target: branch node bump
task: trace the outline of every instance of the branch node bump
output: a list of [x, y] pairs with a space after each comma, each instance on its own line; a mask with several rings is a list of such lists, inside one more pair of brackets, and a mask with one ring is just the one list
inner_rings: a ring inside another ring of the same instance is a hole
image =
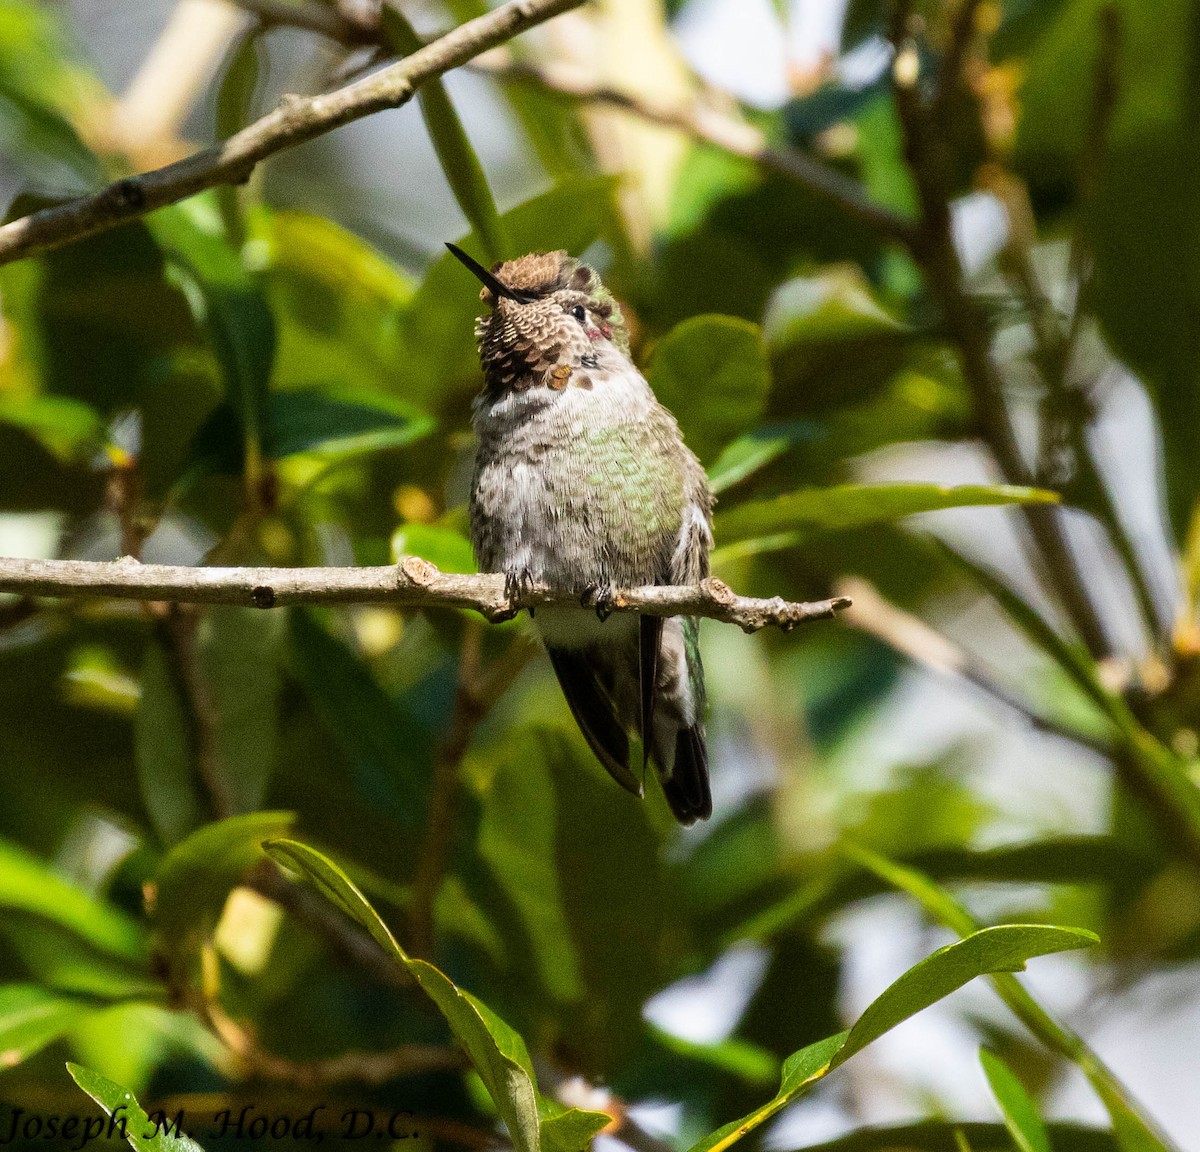
[[251, 598], [255, 607], [262, 609], [269, 609], [274, 607], [276, 603], [276, 595], [272, 587], [261, 585], [253, 588], [251, 592]]
[[400, 569], [404, 577], [421, 587], [428, 587], [440, 574], [439, 569], [432, 563], [422, 558], [414, 556], [407, 556], [400, 562]]
[[136, 180], [131, 178], [125, 178], [111, 185], [109, 193], [116, 207], [120, 209], [137, 210], [144, 206], [146, 197], [144, 190]]

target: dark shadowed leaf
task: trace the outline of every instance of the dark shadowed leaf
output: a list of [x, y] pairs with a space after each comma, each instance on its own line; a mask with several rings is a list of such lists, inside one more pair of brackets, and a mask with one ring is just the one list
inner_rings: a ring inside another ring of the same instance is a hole
[[258, 812], [231, 817], [202, 827], [169, 851], [160, 864], [155, 878], [154, 923], [156, 949], [170, 967], [172, 980], [184, 977], [185, 967], [201, 943], [215, 927], [229, 894], [263, 858], [262, 842], [290, 831], [294, 817], [288, 812]]
[[153, 826], [161, 841], [168, 845], [178, 842], [195, 826], [200, 810], [192, 759], [192, 736], [186, 708], [167, 648], [158, 638], [147, 646], [134, 725], [134, 753], [142, 799]]
[[308, 451], [332, 459], [405, 446], [428, 434], [434, 427], [434, 420], [413, 406], [384, 393], [356, 389], [308, 389], [274, 393], [270, 396], [266, 445], [267, 454], [276, 459]]
[[289, 632], [290, 666], [310, 699], [314, 712], [350, 761], [360, 790], [386, 806], [388, 813], [408, 827], [421, 828], [426, 808], [427, 786], [433, 763], [432, 736], [383, 691], [359, 656], [319, 625], [309, 612], [297, 611], [290, 614]]

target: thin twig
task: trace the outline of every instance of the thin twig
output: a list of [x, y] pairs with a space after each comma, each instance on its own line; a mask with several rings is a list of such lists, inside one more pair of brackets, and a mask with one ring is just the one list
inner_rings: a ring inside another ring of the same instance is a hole
[[436, 897], [449, 860], [454, 824], [455, 801], [461, 764], [477, 725], [487, 709], [477, 695], [483, 633], [477, 621], [469, 620], [463, 632], [453, 710], [448, 731], [438, 750], [434, 765], [426, 830], [413, 883], [413, 899], [410, 916], [410, 939], [413, 952], [418, 956], [433, 957]]
[[963, 68], [974, 37], [977, 15], [982, 0], [962, 0], [952, 20], [949, 44], [939, 66], [940, 72], [937, 86], [931, 102], [930, 116], [934, 123], [945, 129], [948, 124], [950, 109], [962, 77]]
[[268, 157], [371, 114], [406, 104], [424, 83], [462, 65], [480, 53], [506, 42], [523, 31], [582, 4], [585, 0], [511, 0], [506, 5], [462, 25], [387, 68], [330, 93], [309, 97], [285, 96], [278, 108], [224, 141], [168, 166], [118, 181], [99, 192], [25, 216], [0, 227], [0, 264], [66, 244], [114, 228], [211, 187], [245, 182], [257, 164]]
[[[657, 105], [641, 96], [599, 83], [567, 65], [557, 63], [539, 67], [490, 54], [494, 58], [476, 57], [471, 68], [501, 81], [521, 83], [565, 99], [616, 108], [663, 127], [674, 129], [700, 142], [753, 162], [796, 183], [897, 242], [910, 247], [916, 240], [915, 223], [871, 200], [860, 182], [798, 150], [771, 146], [762, 130], [703, 101]], [[289, 4], [280, 0], [233, 0], [252, 12], [270, 11], [272, 22], [318, 31], [350, 48], [374, 43], [383, 51], [391, 53], [391, 46], [380, 26], [339, 16], [340, 26], [328, 9]]]
[[378, 42], [380, 35], [378, 23], [352, 19], [336, 8], [309, 2], [293, 3], [288, 0], [228, 0], [233, 4], [256, 17], [265, 25], [292, 27], [307, 30], [337, 41], [349, 47], [369, 45]]
[[196, 773], [205, 791], [213, 817], [218, 820], [227, 818], [237, 811], [221, 758], [218, 738], [219, 722], [216, 704], [204, 670], [197, 642], [199, 615], [189, 607], [172, 604], [167, 608], [158, 624], [171, 675], [180, 698], [183, 702], [189, 730], [191, 756]]
[[[931, 120], [920, 94], [918, 77], [898, 77], [894, 87], [895, 104], [903, 132], [906, 160], [915, 182], [921, 209], [920, 237], [915, 253], [941, 311], [946, 331], [957, 346], [964, 379], [972, 395], [977, 421], [1008, 483], [1031, 485], [1036, 480], [1022, 453], [1004, 397], [1003, 384], [991, 356], [990, 334], [985, 317], [967, 292], [951, 226], [948, 141]], [[1025, 506], [1022, 511], [1038, 549], [1037, 556], [1051, 585], [1093, 657], [1100, 660], [1113, 652], [1102, 622], [1068, 540], [1060, 511], [1043, 506]], [[898, 57], [912, 48], [909, 31], [910, 5], [901, 1], [894, 6], [890, 35]]]
[[838, 590], [854, 602], [841, 618], [846, 624], [880, 640], [914, 663], [937, 673], [963, 680], [1025, 719], [1036, 730], [1068, 740], [1109, 759], [1115, 753], [1112, 745], [1064, 725], [1034, 709], [1032, 705], [998, 681], [977, 658], [923, 621], [888, 602], [871, 584], [859, 578], [846, 578], [838, 582]]
[[617, 108], [654, 124], [679, 131], [694, 140], [751, 161], [798, 184], [886, 236], [911, 248], [916, 242], [917, 230], [912, 221], [871, 200], [862, 185], [852, 178], [798, 150], [772, 147], [761, 129], [697, 100], [684, 103], [654, 104], [639, 95], [596, 83], [567, 66], [539, 67], [514, 62], [498, 65], [480, 58], [472, 67], [500, 80], [520, 82], [567, 99]]
[[413, 984], [403, 969], [364, 931], [339, 911], [326, 899], [301, 882], [294, 882], [284, 877], [274, 864], [266, 862], [247, 879], [247, 885], [263, 896], [281, 906], [299, 922], [323, 938], [341, 959], [364, 969], [375, 979], [386, 985], [408, 988]]
[[[399, 607], [472, 609], [494, 622], [512, 618], [519, 610], [549, 604], [580, 604], [580, 592], [533, 587], [509, 597], [504, 576], [496, 574], [466, 575], [443, 573], [427, 560], [409, 556], [395, 566], [351, 568], [207, 568], [141, 564], [129, 557], [109, 562], [0, 558], [0, 591], [39, 597], [92, 597], [191, 604], [223, 604], [263, 608], [300, 604], [384, 603]], [[613, 611], [634, 611], [653, 616], [697, 616], [737, 625], [749, 633], [772, 625], [786, 630], [812, 620], [829, 619], [848, 604], [842, 597], [808, 604], [738, 596], [719, 579], [707, 579], [697, 586], [651, 586], [614, 592], [606, 606]]]

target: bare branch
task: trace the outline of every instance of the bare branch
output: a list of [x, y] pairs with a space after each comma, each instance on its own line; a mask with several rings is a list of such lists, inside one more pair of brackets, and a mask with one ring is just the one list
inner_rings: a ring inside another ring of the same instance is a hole
[[352, 19], [335, 8], [316, 3], [293, 3], [288, 0], [229, 0], [235, 5], [256, 17], [265, 25], [294, 27], [314, 32], [350, 47], [378, 43], [381, 34], [377, 23]]
[[[503, 574], [466, 575], [443, 573], [428, 561], [410, 555], [395, 566], [330, 568], [208, 568], [141, 564], [129, 556], [113, 562], [0, 558], [0, 591], [38, 597], [82, 597], [198, 604], [222, 604], [266, 608], [296, 604], [384, 603], [399, 607], [472, 609], [494, 622], [510, 618], [522, 609], [549, 604], [580, 604], [580, 593], [536, 587], [509, 598]], [[806, 621], [831, 618], [850, 603], [844, 597], [806, 604], [738, 596], [720, 580], [707, 579], [698, 586], [654, 586], [616, 591], [607, 606], [616, 611], [634, 611], [653, 616], [697, 616], [737, 625], [749, 633], [772, 625], [787, 630]]]
[[842, 617], [847, 624], [886, 643], [895, 651], [917, 664], [942, 675], [963, 680], [1022, 717], [1036, 730], [1071, 741], [1107, 758], [1115, 754], [1111, 744], [1069, 727], [1038, 711], [1025, 699], [1002, 684], [979, 659], [920, 619], [891, 604], [868, 582], [859, 578], [846, 578], [838, 582], [838, 589], [853, 600], [853, 605]]
[[[858, 181], [798, 150], [771, 146], [762, 130], [701, 100], [665, 105], [597, 82], [565, 64], [538, 67], [508, 59], [482, 57], [474, 60], [471, 68], [500, 80], [523, 83], [566, 99], [616, 108], [659, 126], [674, 129], [700, 142], [746, 159], [799, 184], [892, 239], [910, 247], [916, 242], [916, 224], [872, 200]], [[299, 5], [273, 0], [232, 0], [240, 6], [273, 22], [317, 31], [349, 47], [374, 43], [387, 52], [391, 47], [380, 26], [348, 18], [310, 4]]]
[[216, 185], [243, 183], [261, 160], [371, 114], [408, 103], [420, 86], [529, 28], [582, 4], [585, 0], [512, 0], [498, 9], [458, 27], [391, 66], [330, 93], [309, 97], [285, 96], [278, 108], [223, 142], [162, 168], [118, 181], [98, 193], [39, 211], [0, 227], [0, 265], [114, 228]]
[[485, 60], [476, 60], [474, 69], [494, 75], [498, 79], [519, 81], [569, 99], [616, 108], [660, 126], [677, 130], [697, 141], [751, 161], [800, 185], [890, 238], [910, 247], [915, 243], [916, 226], [902, 216], [871, 200], [856, 180], [798, 150], [772, 147], [761, 129], [699, 101], [666, 105], [653, 103], [640, 96], [594, 82], [564, 66], [540, 68], [518, 63], [496, 66]]

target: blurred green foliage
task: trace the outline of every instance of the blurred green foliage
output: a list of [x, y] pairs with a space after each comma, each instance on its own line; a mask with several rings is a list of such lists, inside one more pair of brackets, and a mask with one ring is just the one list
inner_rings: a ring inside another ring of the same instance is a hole
[[[513, 169], [547, 177], [501, 211], [451, 84], [421, 89], [421, 113], [448, 190], [472, 231], [456, 240], [479, 260], [562, 247], [595, 261], [630, 319], [635, 358], [706, 467], [719, 497], [715, 572], [746, 593], [806, 600], [856, 588], [851, 621], [748, 639], [705, 625], [717, 813], [710, 828], [679, 832], [656, 791], [641, 803], [617, 789], [592, 759], [523, 620], [488, 627], [460, 612], [402, 613], [389, 607], [250, 609], [0, 600], [0, 1137], [18, 1113], [83, 1112], [72, 1078], [106, 1111], [144, 1118], [132, 1096], [198, 1117], [251, 1100], [266, 1114], [301, 1116], [317, 1101], [414, 1117], [420, 1144], [577, 1152], [603, 1128], [643, 1152], [761, 1142], [768, 1122], [883, 1034], [979, 975], [991, 975], [1012, 1017], [987, 1023], [982, 1063], [1002, 1123], [956, 1123], [932, 1100], [925, 1120], [884, 1130], [861, 1125], [822, 1149], [1164, 1149], [1174, 1147], [1110, 1070], [1011, 975], [1032, 957], [1094, 945], [1074, 970], [1114, 982], [1194, 964], [1200, 951], [1200, 713], [1196, 429], [1200, 424], [1196, 117], [1200, 11], [1192, 0], [988, 0], [975, 6], [920, 0], [909, 28], [917, 96], [937, 110], [937, 179], [949, 203], [987, 192], [1008, 222], [969, 262], [959, 311], [935, 292], [937, 245], [902, 247], [806, 184], [690, 137], [663, 180], [664, 142], [614, 163], [615, 122], [517, 76], [492, 83], [485, 98], [515, 126]], [[368, 240], [365, 220], [314, 214], [278, 180], [208, 191], [120, 228], [0, 268], [0, 546], [71, 558], [272, 565], [382, 564], [416, 554], [453, 573], [475, 570], [465, 525], [477, 290], [435, 237], [421, 237], [428, 264]], [[0, 0], [0, 188], [11, 219], [126, 174], [146, 141], [119, 141], [111, 102], [57, 5]], [[1003, 797], [984, 738], [956, 733], [925, 759], [872, 778], [857, 762], [914, 675], [904, 661], [975, 683], [981, 708], [1046, 729], [1044, 756], [1071, 745], [1097, 765], [1100, 824]], [[889, 65], [863, 85], [827, 67], [772, 112], [727, 106], [773, 142], [837, 168], [875, 202], [927, 228]], [[911, 966], [851, 1021], [841, 998], [849, 955], [830, 925], [890, 889], [959, 938]], [[763, 968], [725, 1032], [705, 1041], [673, 1032], [646, 1005], [753, 945]], [[251, 22], [229, 46], [208, 93], [217, 136], [243, 128], [287, 43]], [[995, 427], [970, 360], [972, 323], [980, 326], [1028, 474], [999, 476]], [[1042, 1119], [1045, 1102], [1071, 1065], [1081, 1069], [1110, 1116], [1112, 1131]], [[1120, 388], [1147, 402], [1147, 447], [1099, 450]], [[888, 35], [891, 5], [851, 0], [842, 33], [846, 50]], [[1107, 634], [1099, 645], [1057, 592], [1063, 569], [1096, 594]], [[630, 1104], [677, 1102], [676, 1136], [661, 1142], [628, 1118]], [[402, 8], [385, 5], [381, 49], [409, 53], [419, 39]], [[646, 91], [678, 68], [677, 47], [664, 30]], [[346, 61], [326, 44], [309, 87], [329, 87]], [[585, 15], [615, 44], [628, 34], [617, 7]], [[1080, 531], [1056, 552], [1035, 529], [1056, 516]], [[129, 1137], [137, 1149], [195, 1145], [162, 1133]], [[483, 10], [460, 0], [435, 6], [445, 23]]]

